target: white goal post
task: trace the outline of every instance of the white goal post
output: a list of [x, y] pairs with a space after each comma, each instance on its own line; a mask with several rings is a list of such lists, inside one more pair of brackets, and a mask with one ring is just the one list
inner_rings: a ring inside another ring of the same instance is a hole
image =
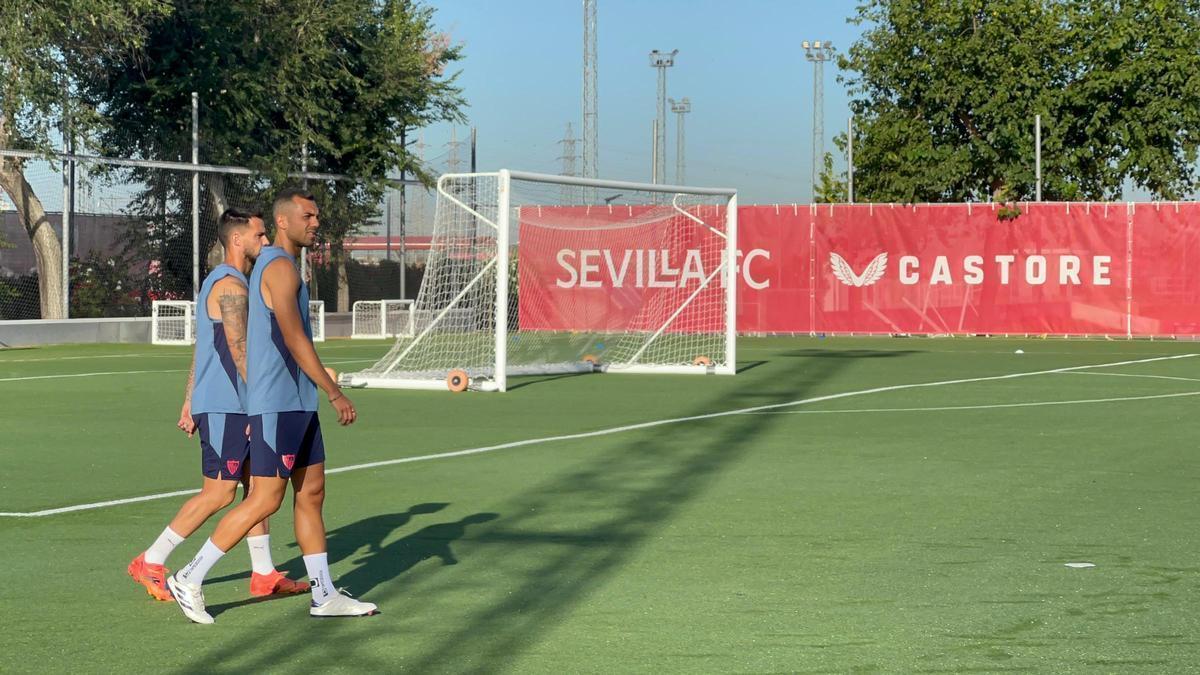
[[357, 301], [352, 304], [352, 327], [351, 338], [356, 339], [380, 339], [396, 337], [412, 337], [415, 324], [414, 299], [385, 299], [383, 300]]
[[505, 170], [493, 173], [447, 174], [439, 177], [433, 238], [421, 288], [411, 309], [412, 335], [398, 338], [389, 353], [367, 370], [341, 375], [346, 386], [506, 391], [509, 376], [586, 372], [626, 373], [733, 374], [736, 369], [736, 285], [737, 195], [735, 189], [690, 187], [580, 178]]
[[[191, 301], [169, 300], [157, 300], [152, 302], [152, 345], [192, 345], [195, 341], [195, 303]], [[314, 342], [323, 342], [325, 338], [325, 322], [324, 301], [310, 301], [310, 323]]]
[[194, 343], [195, 333], [194, 301], [161, 300], [155, 300], [152, 304], [152, 344], [159, 345], [190, 345]]

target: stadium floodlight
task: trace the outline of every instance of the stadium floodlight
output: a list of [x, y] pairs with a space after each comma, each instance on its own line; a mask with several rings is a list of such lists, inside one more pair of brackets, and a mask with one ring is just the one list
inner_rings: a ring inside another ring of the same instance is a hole
[[811, 43], [806, 40], [801, 43], [806, 59], [814, 64], [813, 133], [812, 160], [812, 201], [816, 202], [818, 179], [824, 156], [823, 111], [823, 64], [833, 58], [834, 50], [831, 42], [818, 40]]
[[[495, 173], [444, 174], [437, 183], [437, 214], [423, 283], [412, 310], [411, 336], [399, 337], [387, 355], [363, 372], [341, 375], [346, 386], [435, 389], [506, 391], [508, 376], [593, 372], [620, 373], [733, 374], [736, 356], [735, 332], [737, 203], [736, 190], [625, 182], [503, 170]], [[627, 203], [602, 209], [560, 196], [563, 189], [595, 195], [605, 203], [625, 195]]]
[[667, 100], [666, 89], [666, 68], [673, 67], [675, 55], [680, 51], [676, 49], [669, 52], [654, 50], [649, 53], [650, 66], [658, 70], [657, 122], [655, 139], [657, 151], [655, 157], [655, 182], [666, 183], [665, 175], [666, 111]]

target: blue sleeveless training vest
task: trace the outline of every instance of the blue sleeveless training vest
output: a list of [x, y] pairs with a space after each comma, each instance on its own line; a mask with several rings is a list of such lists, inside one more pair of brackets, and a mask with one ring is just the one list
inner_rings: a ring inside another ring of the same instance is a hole
[[[247, 414], [254, 415], [277, 412], [298, 411], [316, 411], [318, 407], [317, 387], [299, 367], [287, 348], [272, 310], [265, 304], [262, 293], [263, 273], [269, 265], [281, 258], [287, 260], [286, 264], [295, 265], [295, 258], [279, 247], [269, 246], [261, 249], [249, 282], [249, 305], [247, 371], [248, 377]], [[302, 280], [296, 300], [306, 336], [311, 340], [311, 327], [309, 319], [309, 289]]]
[[206, 308], [214, 285], [224, 277], [234, 277], [243, 285], [247, 284], [246, 277], [237, 269], [227, 264], [221, 264], [212, 270], [203, 283], [195, 304], [196, 322], [195, 371], [191, 402], [191, 413], [245, 413], [246, 385], [237, 372], [220, 318], [211, 318]]

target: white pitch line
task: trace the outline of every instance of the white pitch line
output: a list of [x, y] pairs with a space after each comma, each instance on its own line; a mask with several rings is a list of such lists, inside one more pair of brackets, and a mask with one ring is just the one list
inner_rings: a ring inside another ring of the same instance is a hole
[[[0, 383], [7, 382], [54, 379], [106, 376], [157, 373], [174, 373], [189, 372], [185, 369], [175, 369], [173, 370], [142, 370], [120, 371], [111, 371], [84, 373], [64, 374], [0, 378]], [[356, 359], [354, 360], [330, 360], [323, 363], [338, 365], [352, 363], [374, 362], [379, 359]]]
[[189, 372], [185, 369], [175, 369], [173, 370], [143, 370], [121, 371], [114, 371], [87, 373], [65, 374], [0, 378], [0, 382], [6, 382], [39, 380], [90, 377], [113, 375], [124, 375], [158, 373], [174, 373]]
[[40, 358], [16, 359], [0, 359], [0, 365], [12, 363], [53, 362], [59, 361], [80, 360], [106, 359], [117, 358], [179, 358], [180, 354], [156, 354], [136, 353], [134, 354], [94, 355], [88, 356], [71, 356]]
[[1172, 380], [1181, 381], [1196, 382], [1200, 381], [1200, 378], [1189, 378], [1185, 377], [1142, 374], [1110, 373], [1101, 373], [1075, 372], [1067, 374], [1078, 375], [1091, 375], [1098, 376], [1125, 377]]
[[[1027, 372], [920, 383], [900, 384], [826, 395], [786, 402], [684, 417], [665, 419], [586, 432], [529, 439], [482, 447], [427, 455], [386, 460], [329, 469], [325, 473], [331, 474], [414, 462], [465, 456], [527, 446], [597, 437], [673, 424], [684, 423], [796, 406], [819, 402], [892, 391], [1011, 379], [1097, 368], [1105, 368], [1195, 357], [1196, 353], [1109, 363], [1096, 364]], [[193, 492], [172, 492], [29, 512], [0, 512], [0, 517], [39, 517], [173, 497]]]
[[804, 414], [808, 415], [819, 414], [837, 414], [891, 412], [954, 411], [1048, 406], [1121, 402], [1196, 396], [1200, 396], [1200, 392], [1187, 392], [1181, 393], [1109, 398], [998, 404], [990, 404], [966, 406], [949, 406], [927, 407], [820, 410], [778, 411], [757, 412], [747, 414]]

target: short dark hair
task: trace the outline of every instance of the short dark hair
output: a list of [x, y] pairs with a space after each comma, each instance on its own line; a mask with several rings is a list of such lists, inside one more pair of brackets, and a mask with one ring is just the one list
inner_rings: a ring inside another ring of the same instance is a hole
[[281, 190], [277, 195], [273, 203], [272, 212], [274, 217], [278, 217], [282, 208], [291, 203], [294, 198], [300, 198], [306, 200], [315, 202], [315, 198], [313, 194], [305, 189], [297, 187], [289, 187]]
[[227, 248], [232, 234], [235, 229], [247, 227], [252, 218], [262, 219], [264, 214], [259, 210], [252, 210], [230, 207], [222, 213], [219, 220], [218, 237], [222, 245]]

